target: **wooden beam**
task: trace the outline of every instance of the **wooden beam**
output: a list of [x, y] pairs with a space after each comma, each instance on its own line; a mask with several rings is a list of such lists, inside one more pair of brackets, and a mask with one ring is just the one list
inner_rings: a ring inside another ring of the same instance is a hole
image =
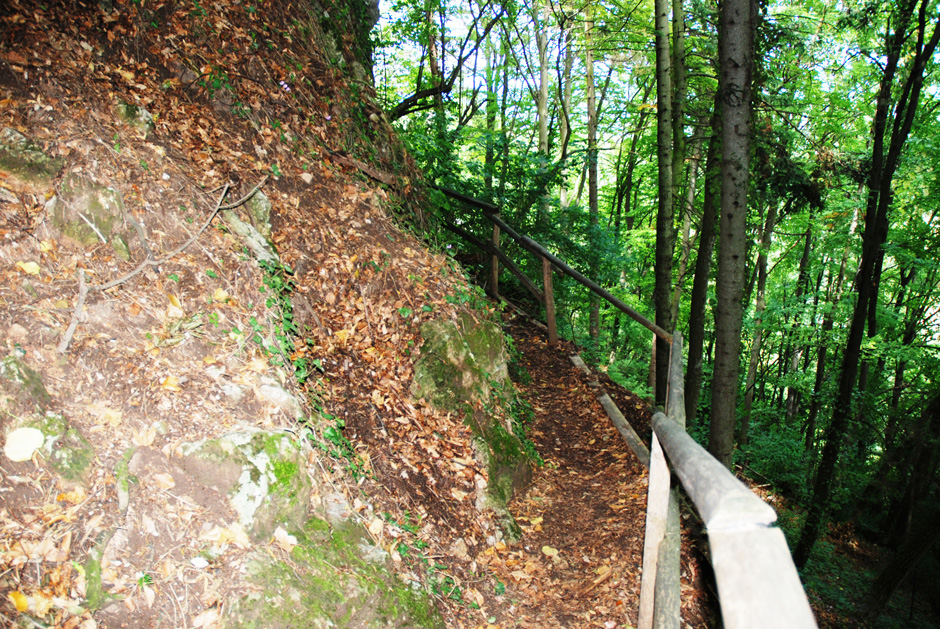
[[658, 549], [656, 577], [654, 592], [653, 626], [659, 629], [679, 629], [681, 623], [680, 570], [680, 540], [678, 493], [678, 488], [674, 487], [669, 491], [665, 530]]
[[505, 264], [507, 268], [540, 303], [544, 303], [545, 299], [542, 293], [531, 279], [526, 276], [511, 260], [501, 249], [494, 247], [492, 243], [478, 238], [466, 230], [450, 221], [443, 219], [443, 224], [445, 228], [460, 236], [478, 248], [495, 256]]
[[530, 238], [520, 234], [507, 224], [498, 216], [499, 208], [489, 203], [474, 198], [455, 191], [440, 187], [434, 187], [447, 196], [482, 210], [487, 219], [515, 240], [525, 249], [537, 257], [547, 258], [556, 268], [585, 286], [636, 321], [648, 328], [661, 338], [671, 343], [672, 335], [649, 320], [588, 278], [552, 254], [540, 244]]
[[[491, 256], [491, 289], [494, 295], [498, 298], [499, 294], [499, 257], [495, 254]], [[495, 249], [499, 250], [500, 246], [500, 236], [499, 227], [494, 225], [493, 227], [492, 240], [492, 244]]]
[[[640, 462], [646, 467], [650, 468], [650, 452], [623, 414], [609, 395], [595, 379], [588, 384], [597, 391], [597, 398], [629, 448], [633, 451]], [[593, 374], [579, 355], [572, 355], [569, 360], [586, 375], [593, 378]]]
[[[549, 338], [548, 342], [549, 346], [553, 346], [557, 344], [558, 340], [553, 290], [552, 279], [552, 267], [549, 261], [543, 257], [542, 259], [542, 271], [544, 294], [544, 301], [546, 312], [546, 319], [548, 327]], [[495, 225], [493, 229], [499, 229]]]
[[706, 527], [710, 530], [720, 530], [727, 527], [770, 526], [777, 520], [774, 509], [756, 496], [670, 418], [659, 412], [653, 415], [652, 424], [686, 492], [692, 500]]
[[638, 629], [652, 629], [653, 623], [656, 579], [660, 546], [665, 534], [670, 492], [670, 472], [658, 438], [654, 432], [652, 440], [648, 489], [645, 536], [638, 619], [637, 625]]
[[761, 527], [749, 530], [708, 531], [709, 547], [721, 606], [723, 626], [729, 629], [750, 629], [756, 627], [813, 628], [817, 625], [781, 529]]
[[666, 406], [666, 414], [681, 427], [685, 428], [686, 422], [684, 396], [684, 371], [682, 361], [682, 334], [677, 330], [673, 335], [673, 339], [671, 347], [667, 385]]
[[586, 287], [635, 320], [655, 333], [661, 338], [671, 342], [673, 336], [615, 297], [608, 291], [587, 278], [582, 274], [568, 265], [545, 249], [542, 245], [531, 239], [516, 232], [503, 221], [494, 215], [486, 215], [487, 219], [500, 226], [503, 231], [513, 237], [522, 246], [535, 255], [547, 258], [554, 266]]

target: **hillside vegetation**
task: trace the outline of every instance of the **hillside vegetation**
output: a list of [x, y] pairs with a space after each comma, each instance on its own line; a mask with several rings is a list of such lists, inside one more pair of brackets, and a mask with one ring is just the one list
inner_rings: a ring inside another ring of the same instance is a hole
[[412, 394], [411, 385], [428, 323], [484, 341], [507, 372], [501, 332], [484, 326], [499, 316], [448, 256], [430, 250], [400, 225], [421, 224], [428, 207], [408, 158], [372, 97], [367, 34], [377, 15], [365, 3], [171, 2], [10, 2], [0, 9], [0, 204], [4, 433], [0, 518], [0, 618], [20, 626], [423, 626], [484, 624], [495, 611], [496, 580], [458, 584], [446, 556], [466, 567], [484, 549], [506, 548], [502, 538], [518, 528], [504, 507], [515, 477], [536, 463], [524, 449], [517, 400], [507, 380], [478, 382], [471, 395], [449, 411]]

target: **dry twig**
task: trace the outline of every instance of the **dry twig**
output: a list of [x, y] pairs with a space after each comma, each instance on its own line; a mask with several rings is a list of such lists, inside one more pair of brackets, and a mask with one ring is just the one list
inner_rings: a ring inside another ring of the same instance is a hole
[[152, 259], [151, 255], [133, 270], [121, 277], [101, 285], [86, 286], [83, 268], [79, 270], [79, 296], [73, 313], [72, 320], [58, 348], [59, 353], [66, 353], [72, 337], [82, 314], [85, 298], [90, 291], [104, 291], [124, 283], [141, 273], [148, 266], [158, 266], [170, 260], [190, 246], [208, 227], [217, 214], [221, 211], [233, 209], [247, 202], [268, 180], [269, 176], [265, 176], [250, 192], [234, 203], [223, 205], [222, 202], [229, 191], [229, 185], [225, 184], [215, 208], [201, 227], [184, 243], [159, 260]]

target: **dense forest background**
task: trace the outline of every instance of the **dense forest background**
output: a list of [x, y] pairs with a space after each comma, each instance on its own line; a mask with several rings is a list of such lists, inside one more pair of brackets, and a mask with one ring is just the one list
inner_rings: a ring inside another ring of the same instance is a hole
[[[940, 263], [940, 179], [934, 167], [940, 157], [940, 98], [936, 68], [940, 15], [936, 1], [862, 2], [727, 2], [722, 9], [710, 1], [513, 2], [427, 0], [383, 3], [375, 38], [375, 84], [389, 118], [430, 180], [500, 206], [504, 220], [549, 248], [640, 312], [687, 339], [685, 390], [689, 431], [725, 463], [777, 491], [785, 530], [806, 583], [838, 606], [858, 595], [874, 618], [905, 578], [931, 600], [940, 602], [940, 562], [932, 545], [940, 534], [937, 445], [940, 438]], [[585, 347], [594, 362], [626, 387], [658, 400], [651, 334], [564, 277], [555, 283], [560, 333]], [[847, 569], [833, 542], [857, 538], [885, 549], [878, 570], [862, 575]], [[479, 271], [479, 281], [493, 288], [488, 259], [456, 236], [430, 226], [431, 236]], [[481, 237], [490, 238], [482, 219], [445, 202], [438, 198], [440, 213]], [[499, 292], [535, 312], [540, 307], [506, 272], [499, 279]], [[539, 277], [538, 261], [518, 255], [528, 276]]]

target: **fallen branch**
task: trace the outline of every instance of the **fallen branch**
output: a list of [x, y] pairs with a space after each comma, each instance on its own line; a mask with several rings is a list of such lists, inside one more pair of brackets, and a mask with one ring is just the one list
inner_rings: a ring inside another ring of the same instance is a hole
[[356, 168], [371, 178], [384, 184], [391, 186], [395, 186], [398, 182], [399, 178], [392, 174], [377, 169], [356, 159], [331, 152], [330, 159], [338, 163], [351, 167]]
[[[127, 217], [128, 222], [132, 225], [136, 232], [144, 250], [146, 259], [150, 261], [156, 261], [156, 257], [150, 248], [146, 238], [142, 225], [128, 212]], [[159, 272], [159, 267], [155, 267], [155, 271]]]
[[78, 269], [79, 289], [78, 297], [71, 321], [57, 349], [59, 353], [63, 354], [67, 352], [72, 337], [77, 327], [83, 310], [84, 302], [88, 292], [88, 288], [85, 282], [85, 269]]
[[268, 175], [246, 195], [236, 202], [226, 205], [222, 205], [222, 201], [228, 193], [229, 185], [225, 185], [214, 210], [196, 233], [184, 243], [159, 260], [145, 260], [136, 268], [124, 276], [101, 285], [91, 287], [89, 291], [104, 291], [126, 282], [140, 273], [148, 266], [157, 266], [167, 262], [187, 248], [204, 232], [215, 217], [220, 211], [236, 208], [248, 201], [266, 182], [269, 176]]
[[167, 262], [190, 246], [208, 227], [217, 214], [222, 211], [236, 208], [248, 201], [266, 182], [270, 176], [265, 176], [249, 193], [234, 203], [223, 205], [222, 202], [229, 191], [229, 184], [225, 185], [214, 210], [197, 232], [184, 243], [159, 260], [154, 260], [151, 254], [139, 265], [135, 269], [121, 277], [101, 285], [91, 286], [86, 286], [85, 281], [84, 269], [79, 269], [79, 295], [70, 324], [58, 348], [58, 352], [63, 354], [67, 352], [69, 344], [81, 317], [85, 299], [88, 293], [94, 291], [104, 291], [124, 283], [136, 276], [149, 266], [157, 266]]

